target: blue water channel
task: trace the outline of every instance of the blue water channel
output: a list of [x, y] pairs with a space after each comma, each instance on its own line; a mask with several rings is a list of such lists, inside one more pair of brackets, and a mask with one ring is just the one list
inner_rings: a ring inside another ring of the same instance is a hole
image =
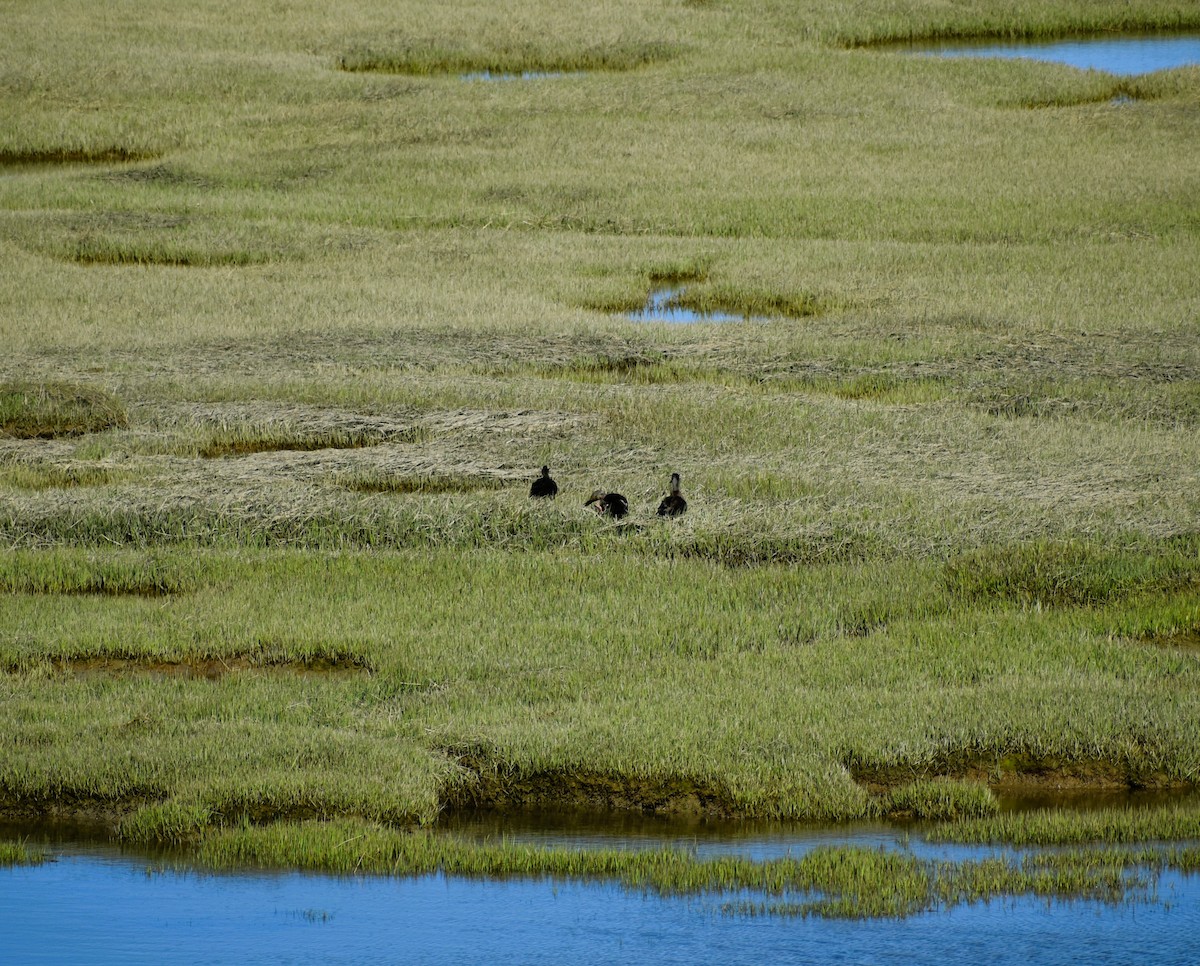
[[952, 41], [906, 46], [905, 50], [937, 56], [958, 57], [1021, 58], [1062, 63], [1082, 69], [1098, 70], [1117, 75], [1130, 76], [1161, 70], [1200, 64], [1200, 34], [1163, 34], [1155, 35], [1081, 37], [1057, 40], [1008, 42], [983, 41], [977, 42]]
[[[0, 868], [0, 963], [17, 964], [115, 963], [310, 964], [746, 963], [1065, 964], [1200, 963], [1200, 879], [1164, 873], [1149, 900], [1120, 904], [1011, 899], [894, 920], [853, 921], [753, 916], [728, 912], [729, 896], [667, 898], [606, 884], [536, 880], [490, 881], [427, 876], [415, 878], [345, 877], [291, 873], [212, 873], [61, 830], [30, 838], [47, 843], [54, 860], [41, 865]], [[892, 826], [874, 825], [810, 832], [762, 827], [736, 835], [674, 833], [663, 837], [646, 828], [533, 827], [514, 834], [542, 844], [619, 847], [693, 847], [700, 855], [731, 851], [761, 857], [802, 852], [821, 843], [911, 849], [917, 854], [983, 854], [978, 850], [930, 846]], [[461, 822], [455, 834], [490, 837], [500, 825]]]

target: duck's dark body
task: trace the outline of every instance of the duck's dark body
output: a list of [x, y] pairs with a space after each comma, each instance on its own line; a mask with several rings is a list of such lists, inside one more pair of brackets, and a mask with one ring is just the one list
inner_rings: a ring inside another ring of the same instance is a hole
[[537, 498], [555, 497], [558, 492], [558, 487], [556, 483], [550, 476], [550, 472], [548, 466], [543, 466], [541, 472], [541, 476], [534, 480], [530, 488], [530, 496]]
[[686, 512], [688, 504], [680, 492], [680, 475], [676, 473], [671, 476], [671, 487], [669, 495], [662, 500], [656, 513], [660, 516], [675, 516]]
[[618, 519], [622, 518], [628, 514], [628, 501], [622, 494], [614, 492], [606, 493], [597, 489], [591, 496], [585, 505], [593, 509], [598, 513]]

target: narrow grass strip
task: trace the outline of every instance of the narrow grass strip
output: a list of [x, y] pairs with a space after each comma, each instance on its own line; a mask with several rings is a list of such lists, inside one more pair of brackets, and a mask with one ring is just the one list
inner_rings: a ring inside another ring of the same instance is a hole
[[1111, 845], [1150, 841], [1200, 840], [1200, 802], [1191, 801], [1143, 809], [1104, 808], [1091, 812], [1056, 810], [1028, 812], [1010, 812], [988, 817], [939, 824], [925, 834], [934, 841], [970, 844], [1007, 844], [1021, 846], [1057, 846], [1091, 844]]
[[759, 861], [736, 855], [703, 860], [683, 850], [623, 851], [544, 848], [505, 840], [478, 844], [443, 834], [400, 831], [362, 822], [340, 821], [258, 826], [248, 824], [202, 832], [197, 849], [201, 863], [216, 868], [295, 868], [340, 874], [442, 875], [478, 878], [546, 878], [609, 882], [662, 895], [748, 892], [770, 898], [740, 901], [726, 908], [735, 913], [856, 918], [902, 917], [930, 910], [1012, 896], [1123, 902], [1146, 893], [1151, 875], [1167, 867], [1188, 872], [1197, 870], [1195, 851], [1166, 853], [1153, 850], [1084, 850], [1027, 856], [1018, 860], [996, 857], [956, 862], [922, 860], [906, 852], [850, 847], [818, 847], [802, 856]]

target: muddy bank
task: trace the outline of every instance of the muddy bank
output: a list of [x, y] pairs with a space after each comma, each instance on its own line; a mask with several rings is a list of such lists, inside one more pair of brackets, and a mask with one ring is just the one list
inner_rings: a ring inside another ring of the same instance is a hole
[[1163, 771], [1126, 763], [1097, 759], [1070, 759], [1054, 756], [1039, 756], [1027, 753], [1013, 753], [1001, 756], [989, 756], [965, 754], [950, 755], [921, 766], [911, 764], [886, 766], [852, 762], [846, 766], [857, 783], [873, 793], [881, 793], [920, 780], [950, 779], [978, 783], [1000, 793], [1015, 793], [1060, 790], [1097, 790], [1183, 789], [1194, 787], [1192, 783]]
[[668, 816], [709, 817], [729, 818], [737, 816], [741, 810], [728, 789], [722, 785], [685, 776], [644, 777], [583, 770], [554, 769], [522, 774], [501, 764], [489, 763], [476, 758], [458, 756], [459, 763], [466, 771], [466, 777], [443, 794], [443, 811], [519, 811], [533, 809], [557, 809], [596, 812], [621, 812]]
[[[847, 765], [850, 775], [869, 796], [863, 813], [845, 816], [846, 822], [865, 818], [901, 821], [913, 819], [954, 820], [978, 810], [976, 785], [991, 813], [999, 802], [1001, 809], [1118, 807], [1190, 796], [1198, 786], [1174, 775], [1096, 759], [1074, 760], [1015, 754], [999, 758], [959, 755], [921, 766]], [[716, 821], [738, 824], [760, 819], [725, 784], [684, 775], [649, 776], [560, 768], [524, 773], [510, 763], [487, 760], [471, 754], [448, 752], [462, 767], [458, 779], [440, 791], [440, 824], [464, 815], [546, 812], [611, 817], [613, 821], [652, 816], [668, 821]], [[59, 795], [22, 795], [0, 790], [0, 821], [39, 819], [84, 821], [116, 830], [121, 821], [140, 808], [165, 801], [161, 788], [106, 799], [67, 791]], [[213, 807], [212, 820], [219, 824], [244, 816], [256, 824], [315, 818], [328, 819], [344, 814], [315, 802], [282, 806], [238, 798]], [[159, 672], [169, 675], [222, 674], [231, 669], [222, 661], [216, 667], [170, 666]], [[420, 823], [416, 816], [396, 814], [384, 822], [406, 827]], [[114, 673], [110, 661], [83, 673]], [[914, 806], [911, 793], [915, 790], [930, 800]], [[327, 673], [351, 668], [323, 668], [316, 673]]]

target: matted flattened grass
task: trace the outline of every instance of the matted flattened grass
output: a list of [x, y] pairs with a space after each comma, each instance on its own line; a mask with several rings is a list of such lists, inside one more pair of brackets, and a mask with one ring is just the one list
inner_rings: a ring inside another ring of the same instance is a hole
[[9, 486], [21, 489], [37, 490], [82, 487], [98, 487], [128, 481], [137, 475], [126, 468], [78, 462], [54, 462], [39, 460], [0, 460], [0, 486]]

